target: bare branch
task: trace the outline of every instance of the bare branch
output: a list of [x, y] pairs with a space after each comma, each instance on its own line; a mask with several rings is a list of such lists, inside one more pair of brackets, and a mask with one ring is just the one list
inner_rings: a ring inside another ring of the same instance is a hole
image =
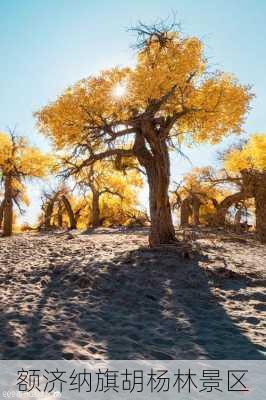
[[161, 49], [167, 46], [172, 39], [172, 37], [168, 34], [171, 32], [181, 31], [180, 23], [176, 23], [176, 16], [173, 12], [172, 18], [172, 22], [169, 21], [169, 17], [166, 19], [154, 22], [154, 23], [149, 25], [145, 24], [140, 20], [137, 25], [127, 30], [136, 33], [137, 37], [136, 42], [132, 47], [138, 51], [143, 50], [148, 50], [149, 46], [153, 41], [157, 41]]

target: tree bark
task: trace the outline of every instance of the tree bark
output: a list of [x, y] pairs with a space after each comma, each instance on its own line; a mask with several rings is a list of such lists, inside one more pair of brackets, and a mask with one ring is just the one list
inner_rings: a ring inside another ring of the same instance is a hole
[[62, 200], [64, 204], [66, 210], [69, 218], [70, 228], [71, 229], [76, 229], [77, 225], [75, 216], [70, 203], [68, 199], [64, 194], [62, 197]]
[[185, 227], [185, 226], [189, 225], [189, 217], [191, 216], [190, 199], [191, 198], [187, 198], [182, 201], [180, 209], [180, 225], [181, 227]]
[[0, 205], [0, 229], [2, 228], [3, 216], [4, 204], [4, 200], [3, 200]]
[[149, 202], [151, 226], [149, 237], [149, 244], [151, 248], [163, 244], [170, 243], [176, 241], [175, 232], [173, 224], [170, 203], [168, 193], [170, 177], [170, 166], [168, 148], [165, 140], [155, 136], [153, 132], [148, 132], [145, 126], [146, 132], [146, 136], [150, 138], [149, 142], [152, 149], [148, 149], [145, 143], [144, 135], [138, 133], [135, 138], [134, 151], [141, 165], [145, 168], [147, 175], [149, 187]]
[[254, 195], [255, 199], [256, 215], [256, 234], [259, 241], [263, 243], [266, 243], [266, 173], [262, 173], [258, 175], [257, 183], [255, 186], [255, 191]]
[[13, 213], [13, 209], [12, 188], [12, 178], [9, 174], [5, 176], [4, 190], [4, 194], [3, 219], [3, 236], [11, 236], [12, 234]]
[[95, 228], [100, 226], [100, 207], [99, 202], [100, 196], [98, 192], [94, 190], [92, 190], [92, 227]]
[[201, 202], [200, 201], [197, 197], [194, 196], [192, 199], [192, 223], [195, 227], [196, 226], [200, 224], [200, 218], [199, 218]]
[[47, 230], [51, 229], [51, 220], [53, 211], [54, 203], [55, 200], [54, 199], [50, 199], [46, 206], [45, 212], [44, 223], [45, 230]]
[[213, 218], [213, 225], [216, 226], [220, 227], [224, 227], [226, 223], [226, 215], [229, 207], [218, 207], [216, 214]]
[[243, 211], [243, 210], [241, 207], [236, 211], [234, 219], [235, 231], [238, 233], [242, 232], [241, 231], [241, 219]]
[[59, 228], [62, 228], [63, 226], [63, 210], [61, 201], [59, 201], [58, 205], [57, 220]]
[[147, 171], [148, 175], [149, 188], [150, 198], [150, 207], [151, 229], [150, 233], [149, 242], [150, 246], [156, 246], [174, 241], [175, 241], [175, 233], [173, 224], [169, 199], [168, 193], [169, 181], [169, 177], [165, 173], [164, 168], [158, 160], [155, 166], [151, 170]]

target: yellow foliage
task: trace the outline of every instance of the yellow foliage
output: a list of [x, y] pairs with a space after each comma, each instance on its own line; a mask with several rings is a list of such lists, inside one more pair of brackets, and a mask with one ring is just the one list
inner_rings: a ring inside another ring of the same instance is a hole
[[250, 138], [246, 144], [239, 149], [234, 149], [230, 151], [225, 155], [224, 164], [226, 169], [235, 173], [240, 172], [245, 169], [249, 170], [266, 171], [266, 134], [253, 134]]
[[113, 164], [107, 161], [98, 161], [94, 163], [94, 165], [82, 169], [79, 174], [75, 176], [76, 181], [85, 187], [90, 188], [100, 193], [105, 191], [106, 192], [110, 191], [114, 193], [118, 193], [122, 197], [128, 198], [129, 193], [132, 194], [132, 190], [134, 187], [134, 192], [143, 185], [143, 181], [138, 171], [134, 169], [129, 169], [125, 173], [123, 169], [125, 165], [123, 166], [122, 171], [115, 168]]
[[12, 182], [12, 193], [13, 191], [12, 197], [19, 203], [21, 203], [27, 206], [29, 206], [30, 202], [30, 199], [29, 199], [26, 187], [23, 183], [19, 181], [14, 179]]
[[[175, 192], [179, 197], [181, 202], [187, 198], [193, 200], [193, 197], [197, 198], [201, 203], [200, 212], [200, 219], [202, 223], [208, 223], [209, 219], [216, 213], [216, 208], [213, 202], [221, 203], [221, 201], [232, 193], [228, 188], [215, 186], [212, 182], [207, 180], [206, 177], [211, 173], [212, 169], [211, 167], [205, 167], [201, 168], [193, 168], [190, 172], [185, 175], [179, 188]], [[172, 193], [171, 200], [172, 204], [175, 204], [176, 199], [176, 195]]]
[[[24, 182], [28, 178], [39, 178], [47, 176], [53, 161], [51, 156], [44, 154], [36, 148], [29, 145], [26, 139], [22, 137], [18, 137], [0, 132], [0, 175], [3, 179], [5, 189], [3, 195], [4, 199], [7, 193], [11, 197], [12, 203], [16, 204], [20, 208], [21, 203], [27, 206], [29, 205], [29, 200]], [[13, 213], [13, 224], [15, 224], [15, 213]], [[9, 186], [7, 190], [6, 184]]]
[[52, 163], [52, 157], [43, 153], [35, 147], [30, 146], [27, 142], [25, 138], [16, 138], [13, 144], [11, 137], [5, 133], [0, 133], [0, 173], [4, 175], [10, 174], [16, 176], [34, 178], [47, 176]]
[[[134, 169], [130, 169], [124, 172], [124, 168], [128, 167], [132, 167], [132, 163], [127, 165], [123, 165], [122, 171], [115, 169], [112, 163], [105, 161], [98, 161], [92, 166], [85, 168], [76, 176], [76, 180], [86, 189], [93, 191], [99, 195], [100, 217], [105, 226], [116, 225], [116, 224], [123, 225], [131, 218], [128, 216], [135, 212], [136, 207], [138, 203], [137, 196], [139, 188], [144, 184], [138, 171]], [[78, 226], [88, 226], [92, 218], [92, 211], [91, 207], [92, 201], [92, 197], [91, 193], [88, 193], [86, 198], [87, 204], [82, 211]]]
[[208, 199], [214, 199], [218, 201], [225, 196], [225, 191], [221, 189], [218, 189], [205, 179], [203, 179], [208, 172], [210, 167], [202, 168], [198, 168], [194, 167], [189, 173], [187, 173], [184, 177], [181, 185], [177, 192], [180, 196], [182, 201], [187, 197], [195, 195], [204, 202]]
[[[241, 85], [233, 76], [220, 72], [206, 74], [208, 66], [203, 53], [203, 44], [197, 37], [182, 38], [179, 33], [172, 33], [173, 39], [162, 49], [157, 41], [151, 41], [149, 47], [139, 53], [135, 68], [116, 68], [101, 72], [98, 76], [81, 80], [69, 88], [53, 102], [36, 113], [39, 128], [45, 134], [52, 138], [58, 149], [79, 144], [86, 136], [96, 146], [102, 146], [104, 142], [101, 136], [96, 136], [94, 130], [102, 126], [106, 123], [120, 126], [130, 126], [130, 120], [146, 110], [152, 102], [161, 98], [173, 88], [176, 88], [159, 110], [158, 116], [165, 118], [179, 112], [186, 111], [171, 130], [169, 136], [177, 136], [189, 141], [218, 143], [225, 135], [232, 133], [239, 134], [252, 96], [249, 87]], [[132, 138], [127, 138], [127, 144], [133, 144]], [[122, 90], [116, 89], [119, 84]]]
[[[143, 184], [140, 174], [135, 168], [136, 163], [132, 161], [128, 163], [123, 163], [119, 165], [119, 169], [114, 168], [114, 164], [106, 161], [98, 161], [93, 165], [82, 169], [79, 173], [75, 175], [75, 179], [83, 195], [82, 198], [76, 191], [76, 195], [70, 195], [68, 190], [66, 189], [65, 193], [70, 203], [75, 216], [78, 216], [77, 221], [77, 228], [84, 229], [91, 225], [92, 221], [92, 192], [96, 193], [98, 197], [100, 212], [100, 222], [102, 226], [125, 225], [131, 222], [136, 216], [138, 220], [144, 220], [144, 214], [137, 210], [138, 200], [138, 190]], [[59, 207], [60, 196], [59, 200], [55, 202], [51, 221], [52, 225], [58, 226], [58, 212], [62, 212], [63, 227], [69, 226], [69, 219], [64, 205], [61, 201], [61, 211]], [[39, 219], [39, 223], [43, 222], [43, 214]]]

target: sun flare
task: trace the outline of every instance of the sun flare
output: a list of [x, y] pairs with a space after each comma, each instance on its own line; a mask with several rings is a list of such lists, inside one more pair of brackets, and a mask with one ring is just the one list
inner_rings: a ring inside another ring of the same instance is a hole
[[127, 81], [123, 80], [115, 85], [112, 90], [112, 96], [116, 98], [121, 98], [125, 96], [127, 92], [128, 88], [127, 83]]

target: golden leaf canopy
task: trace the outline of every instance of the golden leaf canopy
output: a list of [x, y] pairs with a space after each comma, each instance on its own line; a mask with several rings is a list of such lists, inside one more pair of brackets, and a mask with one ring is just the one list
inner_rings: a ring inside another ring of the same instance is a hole
[[250, 138], [240, 149], [234, 149], [228, 152], [225, 156], [224, 164], [226, 169], [233, 172], [240, 172], [243, 170], [253, 170], [257, 171], [262, 172], [266, 171], [266, 134], [253, 134]]
[[[170, 118], [178, 113], [182, 113], [169, 131], [168, 136], [184, 138], [193, 142], [201, 142], [208, 141], [216, 144], [226, 135], [232, 133], [239, 134], [253, 96], [248, 86], [242, 86], [234, 76], [220, 72], [210, 73], [208, 63], [204, 55], [202, 42], [197, 37], [189, 37], [183, 38], [179, 33], [172, 33], [173, 39], [163, 48], [155, 41], [151, 41], [148, 47], [138, 53], [136, 64], [133, 68], [116, 68], [101, 72], [98, 76], [91, 77], [81, 80], [69, 88], [59, 97], [36, 113], [39, 128], [45, 134], [52, 138], [57, 148], [61, 149], [75, 145], [86, 139], [93, 146], [105, 145], [109, 139], [114, 140], [114, 136], [120, 140], [120, 135], [113, 135], [123, 128], [130, 128], [134, 135], [135, 121], [143, 113], [148, 112], [152, 104], [164, 98], [153, 119]], [[127, 144], [133, 144], [132, 136], [127, 136]]]
[[13, 138], [8, 134], [0, 132], [0, 174], [5, 175], [10, 174], [18, 178], [28, 177], [33, 178], [45, 177], [48, 174], [53, 162], [52, 157], [42, 152], [36, 148], [28, 144], [25, 138], [21, 137], [17, 137]]

